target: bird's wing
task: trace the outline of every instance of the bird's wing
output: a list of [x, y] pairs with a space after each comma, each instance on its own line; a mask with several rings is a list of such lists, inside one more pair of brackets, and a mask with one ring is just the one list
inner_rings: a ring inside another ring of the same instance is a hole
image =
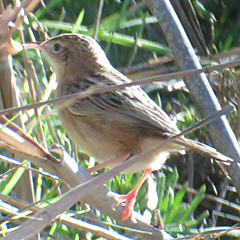
[[[132, 122], [138, 124], [146, 128], [156, 126], [156, 131], [160, 132], [179, 133], [179, 130], [166, 113], [152, 101], [144, 91], [138, 86], [125, 87], [126, 88], [100, 94], [94, 95], [90, 97], [79, 99], [70, 106], [68, 108], [71, 112], [77, 115], [87, 115], [91, 116], [96, 115], [103, 114], [112, 118], [117, 121]], [[117, 71], [113, 70], [113, 72], [106, 72], [92, 76], [86, 79], [77, 79], [76, 84], [72, 84], [70, 91], [71, 94], [86, 90], [91, 86], [99, 85], [97, 83], [102, 83], [106, 86], [118, 85], [131, 81]]]

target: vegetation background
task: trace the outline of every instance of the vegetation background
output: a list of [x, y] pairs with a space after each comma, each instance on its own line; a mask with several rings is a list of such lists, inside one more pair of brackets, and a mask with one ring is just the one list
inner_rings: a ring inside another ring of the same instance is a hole
[[[52, 37], [65, 32], [80, 33], [95, 37], [106, 53], [112, 65], [134, 80], [149, 76], [174, 72], [178, 70], [157, 20], [142, 1], [127, 0], [123, 1], [105, 0], [100, 8], [100, 1], [92, 0], [47, 0], [39, 4], [26, 15], [22, 13], [13, 19], [18, 29], [12, 33], [12, 39], [17, 42], [42, 41], [47, 37]], [[153, 184], [150, 179], [140, 190], [134, 209], [147, 217], [146, 209], [150, 199], [157, 193], [157, 202], [149, 219], [154, 226], [161, 227], [175, 238], [193, 237], [196, 233], [198, 238], [240, 239], [239, 224], [240, 220], [239, 194], [216, 163], [207, 157], [188, 150], [186, 155], [174, 154], [169, 159], [161, 170], [152, 173]], [[187, 17], [186, 21], [194, 28], [186, 30], [203, 66], [215, 65], [239, 58], [240, 1], [236, 0], [179, 1]], [[12, 68], [17, 90], [20, 94], [17, 98], [23, 105], [55, 98], [56, 78], [48, 64], [38, 51], [20, 51], [14, 55]], [[24, 160], [16, 155], [9, 154], [3, 147], [1, 154], [0, 170], [2, 174], [0, 185], [1, 192], [11, 198], [16, 197], [29, 202], [54, 202], [64, 189], [62, 184], [41, 173], [28, 174], [22, 167], [15, 167], [4, 159], [3, 156]], [[58, 118], [54, 103], [38, 110], [28, 110], [18, 117], [17, 124], [23, 127], [26, 133], [46, 148], [52, 144], [57, 142], [76, 159], [82, 167], [92, 167], [96, 161], [84, 153], [69, 140]], [[191, 95], [182, 80], [173, 80], [144, 85], [143, 89], [166, 111], [182, 131], [201, 119], [191, 99]], [[208, 77], [215, 92], [222, 106], [231, 103], [238, 109], [239, 97], [239, 68], [227, 68]], [[137, 239], [143, 238], [130, 229], [119, 228], [115, 220], [103, 214], [98, 210], [87, 211], [87, 205], [77, 203], [64, 213], [86, 222], [105, 227], [110, 230], [109, 240], [117, 237], [110, 238], [111, 232]], [[44, 229], [44, 231], [35, 238], [42, 239], [104, 239], [103, 233], [77, 227], [71, 222], [62, 222], [58, 218]], [[30, 214], [21, 206], [6, 200], [2, 195], [3, 203], [2, 207], [1, 236], [3, 237], [24, 221], [23, 216]], [[106, 183], [111, 191], [124, 194], [133, 189], [142, 174], [140, 173], [126, 175], [120, 174]], [[204, 128], [188, 133], [187, 137], [211, 144]], [[239, 113], [235, 111], [227, 116], [235, 134], [239, 139]], [[2, 99], [8, 92], [7, 85], [1, 81]], [[174, 0], [172, 2], [184, 26], [186, 22], [182, 19], [179, 7]], [[31, 75], [26, 68], [26, 59], [31, 60]], [[15, 105], [7, 100], [2, 107], [7, 108]], [[6, 12], [11, 1], [3, 1]], [[203, 38], [194, 39], [193, 32], [200, 34]], [[148, 193], [148, 185], [157, 187]], [[200, 28], [192, 25], [198, 19]], [[21, 27], [15, 22], [22, 17]], [[0, 21], [4, 20], [8, 18], [4, 14]], [[20, 2], [14, 1], [13, 6], [17, 6]], [[1, 31], [0, 40], [4, 35]], [[8, 117], [14, 116], [8, 113]], [[15, 215], [21, 212], [23, 215]], [[101, 16], [97, 17], [100, 11]]]

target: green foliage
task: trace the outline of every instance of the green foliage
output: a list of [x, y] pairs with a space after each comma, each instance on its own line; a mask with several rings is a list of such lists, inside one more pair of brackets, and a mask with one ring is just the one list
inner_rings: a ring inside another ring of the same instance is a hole
[[163, 174], [157, 179], [158, 185], [157, 189], [158, 195], [158, 203], [157, 207], [160, 211], [163, 223], [169, 233], [175, 235], [177, 227], [179, 229], [179, 233], [181, 232], [180, 225], [186, 228], [195, 227], [202, 222], [204, 218], [208, 218], [209, 214], [204, 214], [198, 219], [192, 220], [191, 217], [194, 213], [196, 209], [201, 202], [206, 189], [204, 184], [200, 189], [197, 195], [195, 196], [190, 204], [185, 203], [184, 198], [186, 196], [186, 192], [188, 185], [186, 182], [179, 191], [175, 193], [175, 188], [178, 181], [178, 172], [176, 168], [174, 170], [168, 173], [167, 177]]
[[211, 43], [211, 31], [209, 21], [213, 21], [214, 25], [214, 43], [219, 51], [220, 52], [224, 51], [239, 45], [240, 36], [236, 30], [239, 28], [240, 22], [240, 13], [239, 15], [240, 2], [235, 0], [231, 1], [221, 0], [203, 1], [205, 4], [201, 4], [199, 0], [194, 0], [193, 3], [198, 15], [202, 29], [203, 29], [205, 38], [207, 39], [208, 45], [211, 49], [210, 41]]

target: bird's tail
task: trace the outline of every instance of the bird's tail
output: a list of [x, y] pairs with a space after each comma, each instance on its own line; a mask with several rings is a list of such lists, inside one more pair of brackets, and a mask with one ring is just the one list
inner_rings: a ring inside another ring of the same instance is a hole
[[207, 145], [194, 140], [189, 139], [182, 137], [175, 139], [172, 141], [177, 144], [180, 145], [187, 149], [192, 149], [209, 156], [217, 160], [223, 161], [224, 163], [228, 164], [234, 160], [232, 159], [221, 153], [220, 153], [214, 148]]

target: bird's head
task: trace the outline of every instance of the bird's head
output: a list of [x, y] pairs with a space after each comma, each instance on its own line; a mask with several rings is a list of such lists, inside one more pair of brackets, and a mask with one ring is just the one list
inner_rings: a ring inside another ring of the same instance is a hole
[[43, 51], [48, 60], [50, 64], [53, 68], [57, 75], [60, 79], [63, 75], [73, 74], [75, 72], [77, 73], [81, 67], [81, 73], [85, 72], [87, 74], [96, 74], [97, 71], [103, 67], [108, 68], [112, 68], [112, 67], [104, 52], [97, 42], [91, 37], [79, 34], [61, 34], [46, 41], [41, 43], [35, 42], [30, 42], [25, 44], [25, 46]]

